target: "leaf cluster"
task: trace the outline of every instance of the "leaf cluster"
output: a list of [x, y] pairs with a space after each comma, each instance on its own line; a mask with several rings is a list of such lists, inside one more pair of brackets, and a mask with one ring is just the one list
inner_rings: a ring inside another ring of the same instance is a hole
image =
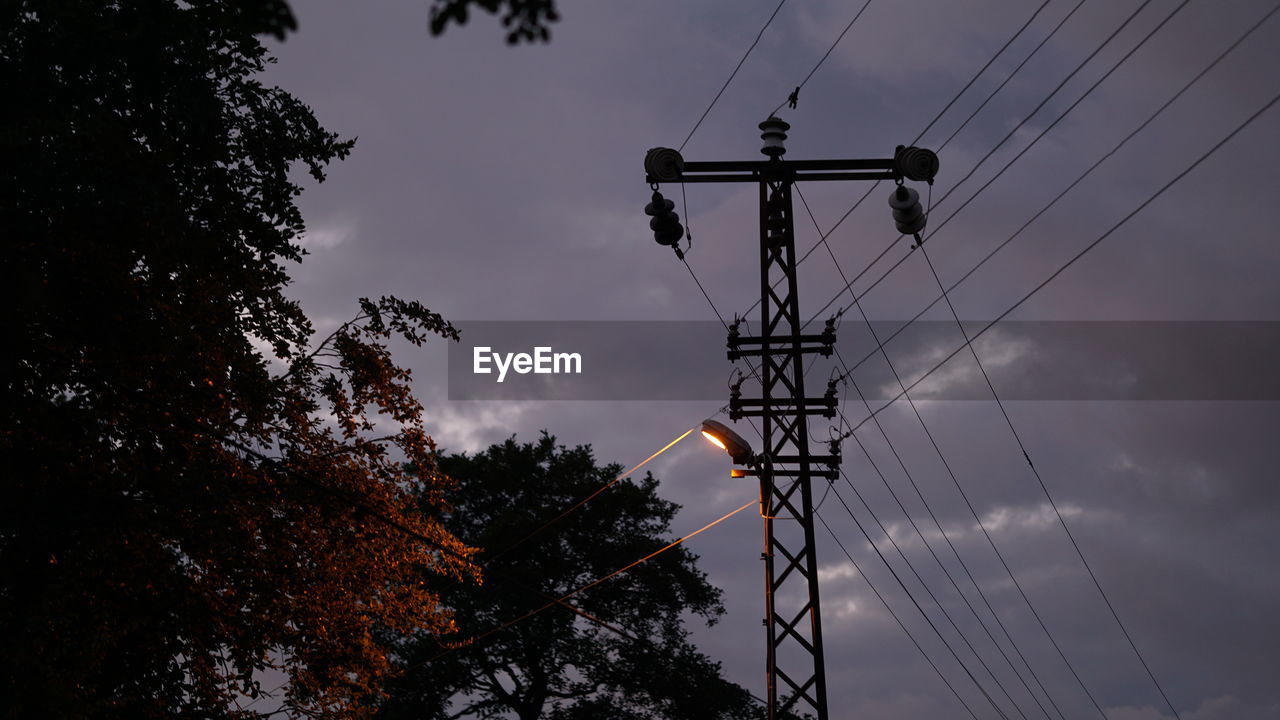
[[523, 42], [548, 42], [550, 38], [549, 23], [559, 20], [554, 0], [436, 0], [430, 11], [429, 29], [434, 36], [443, 33], [450, 23], [462, 25], [468, 21], [470, 7], [475, 6], [492, 14], [502, 13], [502, 25], [508, 28], [506, 42], [513, 45]]

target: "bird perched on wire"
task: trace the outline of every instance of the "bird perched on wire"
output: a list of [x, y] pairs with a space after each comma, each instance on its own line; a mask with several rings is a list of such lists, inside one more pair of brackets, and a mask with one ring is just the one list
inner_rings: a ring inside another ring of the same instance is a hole
[[798, 101], [798, 96], [800, 89], [799, 85], [789, 94], [787, 101], [790, 109], [796, 109]]

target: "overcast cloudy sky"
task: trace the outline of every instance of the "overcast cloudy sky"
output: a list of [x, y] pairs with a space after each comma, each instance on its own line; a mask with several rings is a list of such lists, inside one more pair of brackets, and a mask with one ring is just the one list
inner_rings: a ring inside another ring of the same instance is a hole
[[[295, 273], [294, 293], [322, 329], [353, 314], [357, 297], [393, 294], [418, 300], [460, 325], [491, 320], [714, 321], [716, 317], [684, 268], [648, 231], [642, 158], [650, 146], [679, 146], [776, 5], [775, 0], [562, 1], [550, 45], [507, 47], [498, 21], [483, 14], [435, 39], [427, 33], [428, 2], [295, 1], [299, 30], [280, 46], [269, 77], [311, 104], [326, 127], [358, 139], [353, 156], [301, 197], [311, 254]], [[1020, 400], [1006, 404], [1015, 427], [1120, 616], [1184, 720], [1280, 718], [1280, 488], [1275, 346], [1231, 354], [1192, 332], [1146, 364], [1272, 388], [1251, 401], [1190, 400]], [[1085, 0], [1075, 14], [942, 151], [928, 253], [944, 283], [953, 283], [1143, 121], [1276, 4], [1270, 0]], [[1280, 321], [1280, 110], [1273, 107], [1009, 316], [1017, 320]], [[1041, 4], [1025, 0], [874, 0], [783, 116], [792, 124], [787, 158], [886, 157], [917, 134]], [[1054, 638], [1111, 720], [1172, 718], [1080, 564], [994, 402], [935, 400], [923, 385], [916, 405], [952, 470]], [[993, 319], [1280, 93], [1280, 16], [1271, 18], [1145, 129], [955, 290], [951, 299], [964, 320]], [[1044, 716], [963, 605], [876, 473], [878, 467], [953, 574], [962, 572], [907, 480], [907, 469], [1063, 715], [1098, 717], [1003, 570], [908, 405], [898, 402], [860, 430], [843, 448], [848, 475], [1030, 719]], [[967, 716], [867, 584], [872, 582], [980, 718], [995, 717], [864, 540], [844, 508], [831, 496], [819, 510], [867, 575], [857, 572], [819, 527], [832, 720]], [[475, 450], [514, 434], [528, 440], [545, 427], [566, 444], [591, 443], [601, 460], [634, 465], [725, 402], [450, 402], [444, 341], [399, 355], [413, 369], [435, 439], [448, 450]], [[863, 1], [789, 0], [685, 149], [686, 160], [758, 159], [758, 123], [802, 80]], [[726, 591], [727, 618], [694, 636], [734, 681], [764, 694], [759, 516], [745, 512], [689, 541], [712, 580]], [[756, 189], [748, 185], [689, 185], [685, 212], [695, 240], [688, 259], [722, 314], [746, 311], [758, 294]], [[683, 535], [756, 496], [753, 483], [728, 478], [728, 458], [691, 437], [651, 464], [666, 497], [685, 505], [673, 529]], [[1082, 375], [1092, 373], [1089, 347], [998, 327], [977, 343], [998, 388], [1026, 387], [1047, 359], [1070, 356]], [[920, 141], [937, 149], [1079, 1], [1050, 0], [1022, 34]], [[852, 277], [895, 238], [883, 185], [829, 237], [840, 266]], [[937, 296], [936, 282], [918, 251], [864, 298], [863, 308], [874, 321], [907, 321]], [[972, 660], [846, 484], [836, 487], [937, 623], [1012, 718], [1019, 715]], [[694, 359], [723, 351], [723, 334], [714, 323], [699, 341], [661, 352], [638, 387], [661, 387]], [[831, 258], [821, 249], [800, 267], [802, 315], [816, 313], [843, 285]], [[867, 190], [860, 182], [800, 187], [824, 231]], [[931, 342], [888, 345], [896, 368], [913, 378], [962, 341], [941, 331]], [[965, 181], [959, 181], [1141, 4], [1147, 7]], [[1167, 15], [1169, 22], [1038, 141], [1037, 136]], [[939, 372], [936, 388], [977, 379], [971, 356], [960, 354]], [[943, 227], [948, 215], [1034, 139], [1032, 148]], [[902, 242], [855, 287], [863, 288], [909, 250]], [[796, 226], [801, 251], [818, 238], [803, 213]], [[867, 413], [854, 396], [844, 410], [855, 424]], [[819, 390], [831, 367], [823, 362], [812, 371]], [[951, 321], [941, 302], [923, 317]]]

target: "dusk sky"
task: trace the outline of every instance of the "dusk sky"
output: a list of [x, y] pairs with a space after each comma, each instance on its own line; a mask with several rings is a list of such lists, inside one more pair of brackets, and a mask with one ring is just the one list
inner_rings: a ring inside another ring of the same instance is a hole
[[[351, 156], [301, 196], [309, 255], [294, 271], [293, 294], [323, 332], [353, 315], [360, 296], [416, 298], [460, 327], [479, 321], [702, 321], [707, 332], [655, 354], [649, 372], [634, 375], [636, 397], [655, 396], [687, 367], [724, 354], [724, 329], [688, 272], [648, 229], [645, 150], [680, 145], [775, 8], [776, 0], [561, 1], [549, 44], [507, 46], [499, 19], [482, 13], [434, 38], [427, 29], [429, 3], [296, 0], [297, 32], [272, 47], [279, 59], [267, 77], [309, 103], [325, 127], [358, 140]], [[1223, 353], [1215, 321], [1280, 321], [1280, 110], [1272, 106], [1007, 317], [1024, 321], [1205, 321], [1133, 367], [1259, 387], [1255, 398], [1165, 388], [1159, 400], [1052, 398], [1006, 402], [1012, 424], [1138, 648], [1183, 720], [1280, 719], [1280, 449], [1275, 347]], [[1087, 0], [941, 151], [926, 250], [944, 284], [951, 285], [1114, 147], [1277, 5], [1271, 0]], [[786, 159], [890, 157], [896, 145], [909, 143], [1035, 12], [1035, 19], [918, 142], [937, 150], [1081, 0], [873, 1], [780, 117], [791, 123]], [[939, 449], [1046, 626], [1109, 720], [1173, 718], [1079, 560], [994, 401], [939, 399], [950, 386], [986, 387], [966, 351], [910, 394]], [[1000, 315], [1280, 94], [1280, 13], [1276, 13], [1143, 129], [949, 295], [962, 320], [982, 323]], [[905, 399], [858, 429], [842, 448], [847, 475], [1028, 717], [1045, 717], [977, 624], [882, 483], [879, 469], [953, 573], [960, 569], [906, 477], [910, 475], [1064, 717], [1099, 717], [997, 559]], [[833, 493], [818, 510], [862, 569], [858, 572], [818, 524], [831, 720], [968, 717], [967, 713], [870, 589], [872, 583], [979, 718], [997, 717], [901, 590]], [[591, 444], [599, 461], [634, 465], [727, 403], [723, 379], [688, 401], [449, 401], [445, 340], [397, 350], [427, 408], [428, 430], [445, 451], [475, 451], [511, 436], [530, 441], [544, 428], [566, 445]], [[789, 0], [682, 152], [686, 160], [759, 160], [759, 124], [813, 68], [865, 0]], [[764, 655], [761, 518], [750, 509], [688, 541], [729, 610], [715, 627], [692, 624], [695, 641], [734, 681], [763, 696]], [[759, 295], [757, 188], [752, 185], [688, 184], [662, 187], [694, 235], [687, 259], [721, 314], [745, 313]], [[730, 459], [693, 434], [649, 465], [665, 497], [683, 505], [672, 531], [683, 536], [757, 496], [756, 481], [729, 478]], [[1107, 372], [1086, 340], [996, 326], [975, 344], [997, 390], [1035, 386], [1044, 363], [1069, 356], [1083, 378]], [[897, 237], [883, 184], [828, 238], [839, 265], [851, 279]], [[923, 255], [916, 251], [860, 301], [872, 321], [908, 321], [940, 294]], [[939, 324], [927, 341], [886, 346], [896, 369], [908, 383], [963, 343], [945, 302], [922, 316]], [[842, 479], [834, 487], [983, 684], [995, 690]], [[814, 316], [844, 285], [833, 259], [821, 247], [799, 267], [801, 315]], [[824, 233], [871, 187], [859, 181], [799, 185]], [[898, 391], [882, 358], [872, 359], [865, 391], [887, 399]], [[1025, 123], [1032, 110], [1141, 5], [1141, 11]], [[1046, 133], [1037, 137], [1172, 12], [1172, 18]], [[902, 240], [854, 288], [860, 292], [910, 250]], [[805, 252], [819, 236], [797, 203], [797, 248]], [[820, 394], [833, 365], [821, 359], [810, 373], [810, 394]], [[842, 410], [855, 425], [868, 415], [850, 388]], [[950, 215], [1033, 141], [1029, 150], [951, 219]], [[842, 319], [850, 338], [863, 318], [854, 307]], [[810, 431], [824, 440], [833, 421], [817, 418]], [[994, 698], [1009, 717], [1021, 717], [1002, 692]], [[820, 319], [853, 302], [846, 293]]]

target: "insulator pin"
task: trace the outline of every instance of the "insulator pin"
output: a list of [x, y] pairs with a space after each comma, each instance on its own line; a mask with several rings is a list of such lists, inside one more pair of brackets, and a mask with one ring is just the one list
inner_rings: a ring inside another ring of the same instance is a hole
[[684, 160], [678, 151], [671, 148], [658, 147], [648, 150], [644, 162], [645, 171], [654, 182], [674, 182], [679, 180], [682, 174], [684, 166]]
[[929, 150], [912, 146], [898, 146], [895, 152], [894, 163], [894, 170], [900, 176], [915, 181], [927, 182], [931, 184], [939, 169], [939, 161], [937, 155]]

